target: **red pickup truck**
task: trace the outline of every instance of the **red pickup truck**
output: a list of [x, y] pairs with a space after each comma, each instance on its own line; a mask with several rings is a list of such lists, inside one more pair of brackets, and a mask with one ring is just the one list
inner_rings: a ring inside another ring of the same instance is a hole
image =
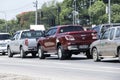
[[63, 26], [58, 26], [50, 28], [50, 29], [45, 32], [44, 37], [39, 38], [38, 41], [37, 45], [39, 58], [42, 59], [44, 59], [46, 54], [55, 54], [59, 56], [57, 57], [61, 60], [66, 59], [70, 59], [73, 53], [74, 54], [80, 54], [80, 52], [82, 52], [86, 54], [87, 58], [92, 58], [92, 56], [90, 54], [90, 49], [89, 47], [91, 43], [97, 39], [97, 35], [95, 31], [85, 31], [82, 26], [74, 25], [61, 25]]

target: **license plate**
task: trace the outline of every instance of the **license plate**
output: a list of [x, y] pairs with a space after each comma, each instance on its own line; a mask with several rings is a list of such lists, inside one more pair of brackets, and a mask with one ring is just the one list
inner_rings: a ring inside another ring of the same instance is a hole
[[88, 45], [80, 45], [79, 48], [81, 49], [88, 48]]

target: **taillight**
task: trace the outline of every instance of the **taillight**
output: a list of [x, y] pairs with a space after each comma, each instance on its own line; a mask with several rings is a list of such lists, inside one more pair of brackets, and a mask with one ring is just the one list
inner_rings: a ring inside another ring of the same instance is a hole
[[28, 39], [25, 39], [25, 45], [28, 46]]
[[75, 38], [74, 37], [70, 35], [66, 35], [65, 38], [67, 40], [75, 40]]
[[97, 39], [97, 34], [95, 33], [90, 34], [92, 35], [92, 39]]

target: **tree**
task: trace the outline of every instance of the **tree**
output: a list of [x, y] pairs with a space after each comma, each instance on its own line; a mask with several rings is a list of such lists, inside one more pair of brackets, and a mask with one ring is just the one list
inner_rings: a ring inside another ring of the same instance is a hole
[[6, 24], [4, 23], [7, 22], [3, 19], [0, 19], [0, 32], [5, 32], [6, 28]]
[[90, 13], [92, 18], [92, 23], [95, 24], [107, 23], [107, 16], [105, 11], [106, 5], [102, 2], [104, 1], [97, 1], [90, 7], [88, 13], [89, 11], [89, 15]]
[[120, 5], [118, 4], [113, 4], [111, 8], [112, 9], [112, 13], [111, 18], [112, 16], [112, 22], [115, 23], [119, 23], [120, 21]]
[[[45, 3], [43, 4], [41, 9], [38, 11], [42, 12], [43, 16], [42, 14], [41, 20], [41, 24], [43, 24], [48, 27], [57, 25], [58, 23], [58, 6], [61, 10], [61, 3], [55, 2], [56, 1], [52, 1], [50, 2], [48, 3], [50, 4]], [[60, 14], [60, 11], [59, 12]]]
[[30, 11], [28, 12], [24, 12], [20, 14], [19, 14], [15, 17], [17, 17], [17, 20], [20, 27], [21, 25], [21, 28], [26, 29], [28, 29], [31, 24], [35, 24], [35, 12], [34, 11]]

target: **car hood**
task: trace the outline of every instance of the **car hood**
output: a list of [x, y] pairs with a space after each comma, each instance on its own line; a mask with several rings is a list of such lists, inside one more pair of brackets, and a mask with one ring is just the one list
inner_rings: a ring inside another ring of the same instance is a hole
[[5, 40], [0, 40], [0, 43], [7, 43], [11, 40], [9, 39]]

